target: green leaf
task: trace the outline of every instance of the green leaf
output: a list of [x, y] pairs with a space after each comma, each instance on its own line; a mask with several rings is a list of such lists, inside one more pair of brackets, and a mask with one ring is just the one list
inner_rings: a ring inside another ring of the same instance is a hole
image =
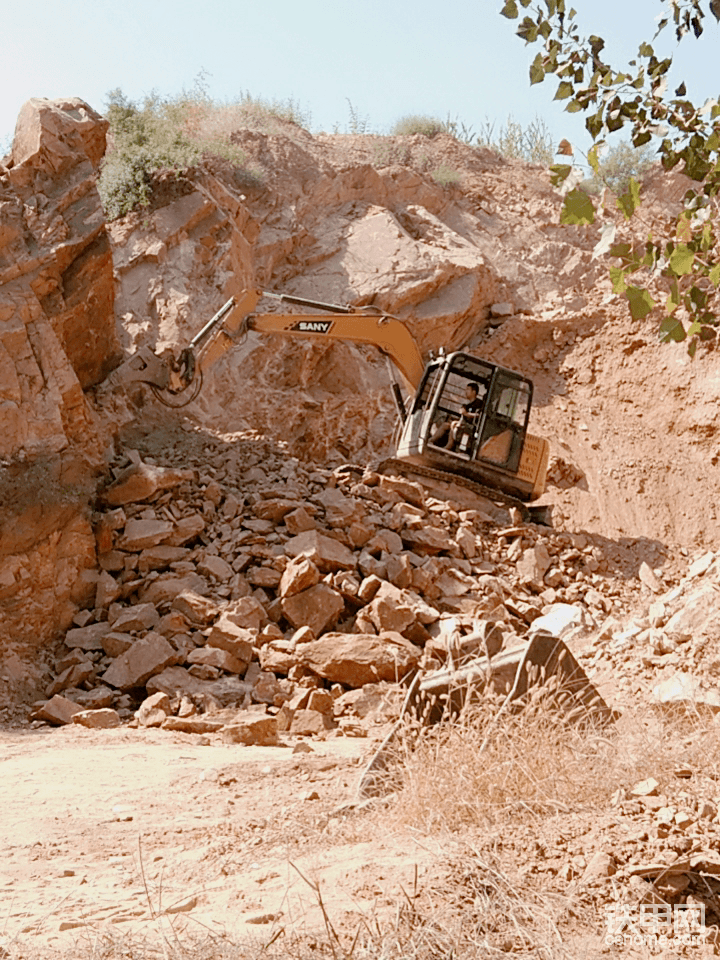
[[690, 300], [696, 311], [702, 311], [706, 306], [708, 297], [707, 293], [697, 286], [693, 286], [689, 291]]
[[688, 353], [691, 358], [694, 358], [697, 348], [698, 344], [698, 340], [694, 337], [688, 345], [687, 350]]
[[642, 146], [648, 142], [652, 139], [652, 135], [649, 130], [645, 130], [636, 133], [632, 135], [632, 139], [633, 145], [637, 148]]
[[586, 118], [585, 125], [593, 140], [597, 139], [603, 128], [603, 119], [601, 111], [600, 113], [594, 114]]
[[538, 53], [532, 64], [531, 64], [529, 72], [531, 85], [543, 82], [545, 78], [545, 69], [543, 61], [544, 59], [542, 54]]
[[592, 170], [597, 174], [599, 173], [599, 167], [598, 146], [596, 145], [591, 148], [588, 152], [587, 157], [588, 162]]
[[550, 167], [551, 175], [551, 181], [552, 185], [557, 187], [565, 181], [572, 171], [572, 165], [566, 164], [558, 164]]
[[647, 289], [628, 285], [625, 294], [629, 302], [631, 313], [633, 319], [641, 319], [648, 315], [656, 305], [654, 300]]
[[685, 244], [679, 244], [673, 252], [669, 260], [669, 269], [677, 276], [687, 275], [692, 271], [695, 255]]
[[703, 252], [706, 252], [711, 249], [714, 243], [713, 229], [711, 223], [707, 222], [703, 225], [702, 235], [702, 239], [701, 243]]
[[701, 155], [695, 152], [691, 147], [682, 153], [685, 164], [683, 172], [692, 179], [699, 182], [705, 179], [712, 169], [713, 165]]
[[565, 225], [584, 224], [592, 224], [595, 219], [595, 209], [589, 196], [583, 191], [576, 188], [567, 194], [560, 217], [560, 222]]
[[676, 310], [680, 303], [680, 294], [677, 282], [673, 282], [670, 294], [669, 294], [666, 302], [665, 309], [670, 316]]
[[720, 282], [720, 262], [710, 269], [708, 276], [713, 285], [717, 287]]
[[517, 35], [523, 39], [528, 43], [534, 42], [537, 38], [538, 32], [538, 25], [529, 17], [525, 17], [516, 31]]
[[572, 96], [574, 92], [574, 87], [572, 83], [567, 81], [562, 81], [559, 85], [554, 98], [556, 100], [566, 99]]
[[630, 219], [637, 208], [640, 204], [640, 189], [639, 185], [635, 179], [631, 178], [628, 185], [628, 190], [617, 199], [617, 204], [619, 208], [623, 213], [626, 219]]
[[609, 276], [613, 285], [613, 292], [616, 294], [621, 294], [625, 293], [627, 286], [625, 282], [625, 270], [619, 267], [611, 267], [609, 270]]
[[507, 0], [501, 12], [502, 15], [509, 19], [515, 19], [520, 15], [515, 0]]
[[686, 339], [686, 332], [681, 322], [674, 317], [668, 316], [663, 319], [660, 325], [659, 330], [661, 342], [666, 343], [671, 341], [680, 342]]
[[701, 330], [701, 324], [696, 321], [693, 321], [686, 331], [686, 337], [692, 337], [697, 336]]

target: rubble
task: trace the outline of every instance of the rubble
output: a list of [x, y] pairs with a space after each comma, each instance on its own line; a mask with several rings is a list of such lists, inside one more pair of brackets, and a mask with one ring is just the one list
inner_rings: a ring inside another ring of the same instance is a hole
[[[606, 620], [606, 613], [581, 604], [570, 576], [567, 588], [543, 582], [573, 568], [573, 536], [530, 524], [497, 527], [483, 510], [467, 510], [426, 494], [416, 482], [352, 468], [329, 471], [286, 458], [273, 462], [268, 449], [264, 479], [225, 472], [223, 459], [206, 455], [203, 469], [189, 466], [181, 449], [153, 450], [151, 464], [136, 450], [120, 458], [92, 521], [100, 557], [108, 558], [93, 603], [66, 634], [47, 696], [60, 694], [86, 709], [117, 708], [122, 719], [181, 732], [191, 727], [174, 721], [213, 717], [213, 711], [230, 708], [236, 712], [216, 729], [237, 723], [249, 709], [278, 710], [278, 726], [292, 735], [325, 736], [339, 729], [347, 735], [357, 726], [354, 702], [342, 693], [409, 679], [419, 667], [438, 668], [450, 657], [493, 655], [541, 630], [558, 636], [589, 635]], [[481, 647], [462, 645], [466, 635], [487, 637]], [[374, 712], [357, 700], [360, 720]], [[291, 467], [283, 483], [276, 479], [283, 464]], [[336, 684], [336, 698], [317, 699]], [[317, 691], [312, 704], [298, 694]]]

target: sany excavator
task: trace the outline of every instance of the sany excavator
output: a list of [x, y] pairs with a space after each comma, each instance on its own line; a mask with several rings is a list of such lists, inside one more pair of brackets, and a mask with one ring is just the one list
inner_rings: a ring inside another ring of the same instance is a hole
[[[350, 307], [255, 290], [245, 291], [227, 301], [176, 359], [158, 355], [148, 348], [141, 348], [111, 375], [115, 383], [125, 386], [135, 382], [149, 385], [159, 399], [171, 406], [184, 406], [199, 394], [204, 372], [239, 341], [247, 331], [323, 340], [336, 339], [373, 345], [388, 356], [415, 392], [411, 403], [406, 404], [396, 381], [392, 386], [400, 417], [393, 456], [381, 465], [382, 470], [463, 483], [487, 498], [520, 505], [536, 500], [544, 492], [549, 448], [547, 440], [529, 434], [527, 430], [534, 386], [529, 378], [464, 352], [442, 353], [425, 364], [415, 341], [405, 323], [372, 307]], [[256, 306], [263, 296], [283, 303], [323, 311], [319, 314], [256, 313]]]

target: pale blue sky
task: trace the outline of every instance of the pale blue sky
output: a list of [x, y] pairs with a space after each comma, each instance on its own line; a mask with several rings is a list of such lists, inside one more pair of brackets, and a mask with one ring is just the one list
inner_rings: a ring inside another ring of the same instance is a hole
[[[311, 130], [347, 130], [350, 118], [348, 100], [373, 131], [383, 133], [403, 114], [421, 113], [458, 118], [477, 129], [486, 118], [501, 124], [510, 114], [525, 125], [537, 114], [544, 118], [555, 136], [582, 141], [582, 120], [564, 113], [561, 105], [553, 103], [555, 80], [530, 88], [526, 69], [536, 50], [514, 36], [514, 24], [499, 15], [503, 0], [265, 0], [261, 3], [225, 0], [44, 0], [4, 4], [0, 38], [0, 148], [12, 133], [20, 105], [31, 96], [80, 96], [102, 113], [107, 92], [119, 86], [133, 100], [153, 90], [171, 95], [191, 86], [201, 70], [207, 71], [207, 86], [213, 98], [230, 98], [242, 91], [269, 98], [293, 98], [312, 115]], [[604, 35], [610, 47], [632, 57], [640, 41], [652, 37], [655, 17], [663, 11], [663, 0], [574, 0], [583, 32]], [[699, 99], [720, 94], [720, 30], [712, 17], [706, 18], [706, 34], [699, 43], [687, 38], [676, 79], [689, 80], [689, 94]]]

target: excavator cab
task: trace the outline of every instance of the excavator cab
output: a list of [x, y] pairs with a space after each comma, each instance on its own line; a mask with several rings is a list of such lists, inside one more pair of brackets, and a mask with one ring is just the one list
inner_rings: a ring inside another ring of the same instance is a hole
[[440, 471], [462, 475], [478, 484], [505, 490], [524, 501], [536, 499], [544, 491], [544, 477], [547, 464], [547, 442], [526, 433], [534, 389], [531, 381], [517, 373], [461, 352], [433, 359], [426, 369], [402, 429], [395, 456], [399, 460], [420, 467], [424, 465]]

